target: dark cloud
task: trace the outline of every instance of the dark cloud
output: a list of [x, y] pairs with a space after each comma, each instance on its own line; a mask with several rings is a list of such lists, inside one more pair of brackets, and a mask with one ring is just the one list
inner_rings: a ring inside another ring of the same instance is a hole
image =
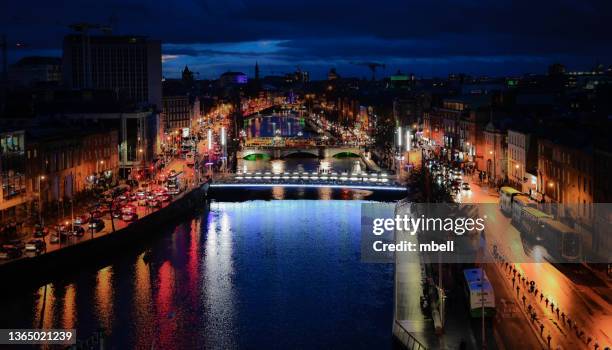
[[[331, 65], [351, 67], [352, 60], [378, 60], [426, 74], [436, 72], [481, 69], [483, 73], [512, 72], [522, 69], [542, 69], [550, 62], [563, 59], [570, 65], [589, 65], [599, 62], [609, 63], [612, 59], [612, 49], [608, 26], [612, 21], [612, 2], [608, 0], [583, 1], [579, 0], [502, 0], [492, 1], [458, 0], [415, 1], [407, 0], [378, 0], [374, 1], [342, 0], [283, 1], [277, 0], [180, 0], [151, 2], [139, 0], [115, 0], [107, 1], [75, 0], [55, 2], [33, 0], [4, 2], [0, 9], [0, 32], [7, 33], [12, 40], [25, 42], [33, 49], [58, 49], [70, 23], [79, 22], [112, 23], [119, 34], [145, 34], [173, 44], [164, 46], [164, 54], [186, 57], [194, 64], [194, 58], [224, 58], [240, 66], [250, 59], [266, 60], [279, 67], [300, 64], [304, 66]], [[275, 40], [277, 47], [273, 52], [259, 49], [232, 51], [232, 47], [221, 49], [201, 46], [206, 44], [251, 42]]]

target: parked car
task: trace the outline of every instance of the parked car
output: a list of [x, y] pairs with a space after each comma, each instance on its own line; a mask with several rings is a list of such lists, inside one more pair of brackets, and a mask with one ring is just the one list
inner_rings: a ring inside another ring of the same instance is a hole
[[153, 199], [154, 200], [149, 200], [147, 203], [148, 206], [152, 208], [156, 208], [161, 207], [161, 202], [157, 200]]
[[90, 216], [89, 214], [83, 214], [81, 215], [76, 217], [75, 220], [75, 224], [82, 225], [82, 224], [86, 224], [89, 222]]
[[126, 205], [121, 208], [121, 212], [124, 213], [133, 213], [137, 211], [137, 208], [134, 206], [129, 204], [127, 205]]
[[166, 194], [163, 195], [157, 198], [163, 202], [169, 202], [171, 200], [171, 196]]
[[0, 259], [14, 259], [19, 257], [23, 254], [21, 250], [14, 248], [10, 248], [4, 249], [6, 248], [0, 248]]
[[44, 240], [40, 239], [33, 239], [29, 241], [28, 241], [25, 246], [25, 251], [28, 252], [28, 251], [38, 253], [45, 251], [46, 247], [46, 244]]
[[95, 219], [90, 220], [89, 227], [89, 228], [94, 230], [97, 232], [101, 231], [105, 226], [104, 220], [97, 218]]
[[134, 221], [138, 219], [138, 215], [136, 213], [130, 212], [127, 212], [123, 213], [121, 218], [123, 221], [130, 222]]
[[180, 193], [180, 189], [177, 187], [173, 188], [169, 188], [167, 192], [170, 195], [176, 195]]
[[34, 237], [43, 237], [47, 235], [48, 235], [49, 231], [48, 228], [47, 228], [41, 224], [37, 224], [34, 226], [34, 230], [33, 233]]
[[138, 205], [141, 206], [146, 206], [147, 204], [147, 200], [144, 198], [142, 198], [138, 200]]
[[123, 213], [119, 210], [114, 210], [116, 211], [113, 211], [111, 215], [112, 215], [113, 218], [120, 218], [122, 214]]
[[466, 191], [470, 191], [471, 189], [470, 185], [469, 184], [469, 183], [464, 182], [462, 185], [462, 190]]
[[66, 223], [60, 223], [56, 225], [55, 226], [54, 228], [56, 232], [60, 233], [61, 232], [65, 232], [69, 230], [70, 226], [69, 222], [64, 222]]
[[60, 243], [60, 235], [56, 233], [57, 234], [52, 234], [49, 239], [49, 242], [52, 244], [56, 244]]
[[80, 237], [84, 236], [85, 232], [85, 229], [81, 226], [74, 226], [70, 232], [71, 235], [75, 236]]
[[0, 246], [3, 249], [13, 249], [22, 250], [25, 248], [25, 244], [20, 240], [10, 240]]
[[91, 213], [92, 220], [93, 219], [98, 219], [102, 217], [103, 216], [103, 212], [100, 210], [96, 210]]

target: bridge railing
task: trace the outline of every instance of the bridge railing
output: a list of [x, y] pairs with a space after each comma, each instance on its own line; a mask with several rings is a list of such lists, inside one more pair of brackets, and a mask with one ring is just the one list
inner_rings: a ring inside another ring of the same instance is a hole
[[374, 186], [384, 186], [397, 185], [392, 176], [382, 172], [377, 173], [373, 172], [368, 173], [364, 172], [352, 173], [354, 172], [343, 172], [339, 173], [335, 172], [324, 173], [316, 172], [291, 172], [275, 173], [267, 171], [268, 172], [238, 172], [235, 174], [224, 174], [220, 177], [215, 176], [215, 182], [232, 183], [279, 183], [322, 184], [331, 184], [335, 185], [344, 184], [350, 185], [355, 184]]

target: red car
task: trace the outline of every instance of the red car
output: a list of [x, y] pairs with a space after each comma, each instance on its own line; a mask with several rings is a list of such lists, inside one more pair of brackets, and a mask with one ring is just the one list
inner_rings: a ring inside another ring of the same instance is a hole
[[121, 208], [121, 212], [124, 213], [135, 213], [137, 209], [135, 206], [129, 204], [127, 205], [126, 205]]
[[123, 221], [130, 222], [134, 221], [138, 219], [138, 215], [136, 213], [130, 212], [124, 212], [121, 218]]
[[147, 202], [147, 205], [152, 208], [156, 208], [161, 207], [161, 202], [157, 200], [153, 199]]

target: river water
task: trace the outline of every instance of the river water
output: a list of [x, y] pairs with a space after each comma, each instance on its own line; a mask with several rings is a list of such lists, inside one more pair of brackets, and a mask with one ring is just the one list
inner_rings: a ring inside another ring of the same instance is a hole
[[4, 328], [76, 328], [80, 338], [90, 335], [100, 327], [105, 330], [111, 349], [282, 348], [390, 348], [393, 292], [393, 266], [386, 264], [367, 264], [360, 261], [360, 200], [256, 200], [243, 202], [213, 202], [208, 212], [180, 224], [149, 244], [149, 252], [108, 252], [117, 256], [110, 265], [102, 268], [78, 267], [67, 275], [35, 290], [28, 290], [0, 301], [0, 325]]

